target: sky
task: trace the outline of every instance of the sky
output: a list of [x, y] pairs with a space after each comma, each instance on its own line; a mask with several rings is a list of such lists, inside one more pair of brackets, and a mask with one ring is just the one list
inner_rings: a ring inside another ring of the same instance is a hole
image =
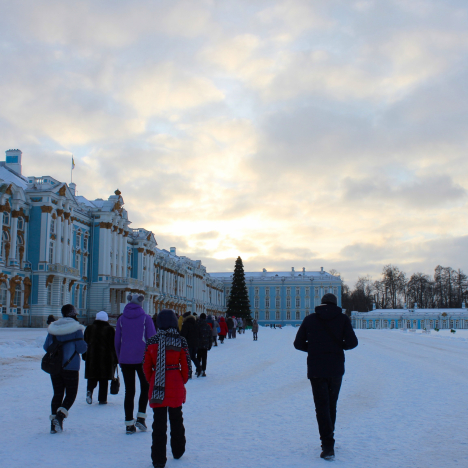
[[210, 272], [232, 271], [238, 254], [242, 257], [246, 271], [305, 269], [337, 270], [350, 285], [362, 274], [378, 278], [385, 264], [397, 265], [409, 274], [420, 271], [431, 274], [438, 264], [468, 270], [468, 222], [467, 218], [468, 144], [468, 2], [452, 0], [313, 0], [139, 0], [125, 1], [0, 0], [0, 140], [5, 151], [15, 147], [23, 150], [23, 175], [49, 175], [70, 183], [71, 154], [77, 163], [72, 175], [79, 194], [91, 199], [108, 197], [119, 187], [133, 226], [153, 230], [160, 248], [177, 247], [177, 254], [201, 260]]

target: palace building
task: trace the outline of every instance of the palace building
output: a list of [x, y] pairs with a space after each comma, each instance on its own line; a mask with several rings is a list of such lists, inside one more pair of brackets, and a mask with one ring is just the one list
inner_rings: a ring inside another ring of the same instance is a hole
[[80, 321], [88, 323], [100, 309], [117, 316], [123, 310], [128, 292], [139, 292], [145, 295], [144, 310], [151, 315], [164, 308], [171, 308], [180, 313], [187, 311], [224, 314], [224, 287], [222, 282], [210, 275], [200, 261], [176, 255], [176, 249], [165, 250], [158, 248], [154, 233], [143, 228], [132, 228], [121, 192], [117, 190], [107, 199], [89, 200], [75, 193], [76, 185], [72, 183], [68, 185], [50, 176], [26, 177], [22, 175], [22, 152], [16, 149], [6, 151], [6, 160], [0, 163], [0, 217], [2, 232], [0, 255], [0, 304], [2, 315], [0, 327], [44, 327], [49, 313], [59, 317], [62, 304], [71, 303], [78, 309]]
[[[265, 269], [261, 272], [245, 272], [245, 279], [248, 290], [252, 317], [258, 320], [261, 325], [275, 324], [282, 325], [290, 324], [296, 326], [300, 325], [304, 317], [314, 312], [315, 306], [320, 305], [322, 296], [327, 293], [332, 293], [337, 297], [339, 306], [341, 306], [341, 291], [342, 285], [341, 278], [326, 272], [322, 269], [318, 271], [308, 271], [304, 268], [297, 272], [293, 266], [290, 272], [269, 272]], [[232, 282], [232, 274], [226, 273], [211, 273], [212, 277], [222, 281], [227, 303]]]

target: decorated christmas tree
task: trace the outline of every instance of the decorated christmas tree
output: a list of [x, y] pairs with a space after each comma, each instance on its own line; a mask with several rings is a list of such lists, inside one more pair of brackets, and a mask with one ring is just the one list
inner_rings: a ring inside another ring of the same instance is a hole
[[240, 317], [250, 323], [251, 321], [250, 303], [245, 278], [243, 264], [240, 256], [236, 259], [231, 288], [226, 315], [231, 316]]

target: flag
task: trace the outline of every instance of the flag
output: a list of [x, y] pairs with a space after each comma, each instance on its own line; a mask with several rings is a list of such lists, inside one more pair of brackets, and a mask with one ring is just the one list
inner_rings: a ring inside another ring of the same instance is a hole
[[75, 167], [75, 165], [73, 155], [72, 158], [72, 171]]

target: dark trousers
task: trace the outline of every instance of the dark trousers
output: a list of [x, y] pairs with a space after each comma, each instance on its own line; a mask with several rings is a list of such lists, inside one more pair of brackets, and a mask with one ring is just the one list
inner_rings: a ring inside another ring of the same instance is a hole
[[199, 348], [198, 350], [197, 357], [200, 362], [201, 367], [202, 371], [206, 371], [207, 361], [208, 350], [206, 349]]
[[214, 346], [217, 346], [217, 336], [213, 336], [213, 340]]
[[232, 329], [228, 329], [228, 339], [231, 339], [232, 337]]
[[189, 350], [190, 356], [192, 361], [195, 365], [197, 371], [200, 367], [200, 363], [197, 357], [197, 354], [198, 348], [194, 347], [190, 347]]
[[135, 380], [135, 373], [137, 374], [140, 382], [140, 393], [138, 411], [145, 414], [148, 401], [149, 384], [148, 383], [143, 372], [143, 368], [142, 364], [120, 364], [125, 386], [125, 397], [124, 401], [125, 419], [127, 421], [133, 420], [134, 404], [134, 400], [136, 391]]
[[316, 411], [316, 415], [320, 436], [322, 443], [322, 448], [334, 448], [334, 433], [336, 417], [336, 410], [338, 398], [342, 381], [342, 376], [334, 378], [310, 378]]
[[220, 342], [223, 343], [224, 339], [225, 339], [225, 335], [219, 335]]
[[91, 392], [91, 395], [99, 382], [99, 384], [98, 401], [102, 403], [103, 402], [107, 402], [108, 388], [108, 381], [107, 379], [103, 380], [92, 379], [88, 379], [87, 390]]
[[233, 328], [232, 331], [232, 338], [236, 338], [236, 328]]
[[68, 411], [72, 406], [76, 398], [79, 384], [79, 372], [71, 370], [63, 370], [63, 368], [59, 374], [51, 375], [51, 379], [54, 393], [51, 403], [51, 414], [55, 415], [59, 407], [63, 407]]
[[164, 407], [153, 408], [154, 418], [153, 425], [151, 455], [153, 464], [165, 464], [167, 460], [166, 456], [167, 434], [167, 413], [169, 413], [170, 429], [170, 443], [173, 455], [175, 459], [179, 459], [184, 454], [186, 442], [185, 435], [185, 430], [183, 422], [182, 406], [176, 408]]
[[256, 341], [258, 338], [258, 333], [257, 332], [253, 332], [253, 339]]

